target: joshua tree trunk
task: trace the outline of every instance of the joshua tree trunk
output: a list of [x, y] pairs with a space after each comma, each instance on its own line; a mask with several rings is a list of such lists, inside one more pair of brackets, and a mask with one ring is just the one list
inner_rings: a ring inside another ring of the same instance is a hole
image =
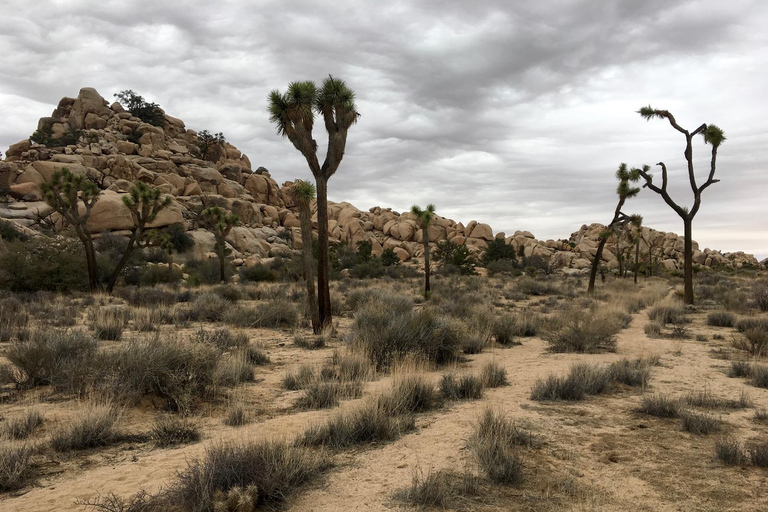
[[132, 233], [127, 246], [120, 260], [110, 276], [108, 280], [106, 291], [109, 294], [111, 294], [118, 279], [120, 273], [126, 265], [132, 253], [135, 242], [141, 235], [140, 229]]
[[317, 194], [318, 241], [318, 270], [317, 274], [318, 284], [318, 301], [319, 317], [321, 328], [332, 327], [332, 313], [329, 287], [328, 232], [327, 187], [327, 179], [323, 177], [319, 172], [316, 176]]
[[298, 205], [300, 217], [302, 242], [302, 255], [303, 269], [306, 286], [308, 307], [310, 312], [312, 328], [314, 334], [320, 334], [322, 327], [315, 294], [313, 264], [312, 249], [312, 237], [311, 218], [309, 204], [299, 201]]
[[89, 233], [82, 233], [80, 238], [84, 246], [89, 280], [89, 291], [93, 293], [97, 292], [100, 288], [98, 277], [96, 258], [95, 252], [92, 239]]
[[427, 227], [423, 227], [422, 230], [422, 240], [424, 247], [425, 269], [425, 298], [429, 298], [430, 292], [430, 254], [429, 239], [429, 235]]
[[684, 300], [686, 304], [694, 304], [693, 277], [692, 257], [693, 253], [692, 242], [692, 220], [689, 216], [684, 219]]
[[225, 250], [225, 243], [223, 239], [216, 239], [216, 253], [218, 257], [219, 261], [220, 277], [220, 283], [226, 283], [225, 258], [226, 257]]
[[636, 241], [635, 249], [634, 272], [634, 283], [636, 284], [638, 283], [639, 263], [639, 249], [640, 241], [639, 237]]
[[594, 293], [595, 283], [596, 278], [599, 266], [602, 258], [602, 254], [607, 241], [607, 237], [602, 237], [601, 235], [599, 244], [597, 250], [593, 259], [588, 287], [588, 293], [590, 294]]

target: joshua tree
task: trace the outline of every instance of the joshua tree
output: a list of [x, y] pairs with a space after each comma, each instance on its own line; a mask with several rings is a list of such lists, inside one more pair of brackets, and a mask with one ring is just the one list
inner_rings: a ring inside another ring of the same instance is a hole
[[425, 287], [424, 294], [425, 298], [429, 298], [430, 292], [430, 263], [429, 234], [428, 229], [432, 220], [434, 217], [435, 207], [433, 204], [429, 204], [423, 211], [419, 206], [415, 205], [411, 206], [411, 213], [416, 216], [417, 225], [422, 229], [422, 242], [424, 246], [425, 274]]
[[616, 178], [620, 181], [616, 191], [619, 199], [613, 218], [604, 231], [599, 234], [599, 243], [592, 264], [588, 288], [588, 293], [594, 293], [595, 281], [605, 245], [613, 230], [630, 222], [637, 222], [637, 216], [626, 215], [621, 211], [627, 199], [636, 196], [641, 189], [630, 186], [630, 182], [637, 182], [640, 178], [642, 170], [634, 168], [628, 170], [626, 163], [621, 163], [616, 173]]
[[303, 269], [306, 285], [308, 306], [311, 316], [312, 329], [314, 334], [319, 334], [322, 328], [315, 292], [313, 265], [311, 216], [310, 207], [312, 201], [315, 197], [316, 190], [314, 185], [308, 182], [301, 180], [297, 180], [293, 186], [293, 190], [298, 206], [301, 226], [302, 246], [302, 255]]
[[[46, 202], [71, 226], [84, 247], [89, 279], [89, 289], [93, 293], [99, 290], [99, 284], [96, 257], [92, 236], [87, 227], [87, 223], [94, 205], [97, 201], [99, 196], [99, 190], [97, 186], [83, 175], [72, 174], [66, 167], [54, 172], [50, 180], [41, 184], [41, 188]], [[79, 207], [80, 201], [84, 206], [82, 213]]]
[[[318, 229], [318, 302], [321, 325], [324, 327], [332, 325], [332, 318], [329, 285], [329, 261], [327, 191], [327, 182], [336, 171], [344, 156], [348, 129], [357, 122], [360, 115], [356, 109], [354, 92], [348, 88], [344, 81], [329, 76], [318, 89], [312, 81], [294, 82], [290, 83], [286, 93], [282, 95], [277, 89], [271, 92], [268, 99], [269, 105], [270, 121], [276, 125], [278, 134], [288, 138], [294, 146], [305, 158], [316, 181]], [[312, 131], [316, 113], [322, 117], [328, 136], [328, 147], [325, 159], [321, 167], [317, 154], [317, 144], [313, 137]]]
[[[653, 176], [645, 168], [639, 172], [645, 182], [644, 186], [661, 195], [664, 200], [681, 218], [684, 224], [684, 299], [686, 304], [694, 304], [692, 258], [693, 254], [692, 235], [692, 222], [700, 207], [702, 192], [711, 185], [718, 182], [714, 177], [716, 170], [716, 160], [718, 148], [726, 139], [723, 130], [713, 124], [702, 124], [692, 132], [681, 127], [670, 112], [666, 110], [660, 110], [647, 106], [640, 109], [638, 113], [647, 120], [655, 118], [667, 119], [671, 126], [685, 136], [686, 146], [684, 154], [687, 164], [688, 177], [694, 200], [692, 208], [678, 205], [671, 197], [667, 191], [668, 177], [666, 165], [662, 162], [656, 164], [662, 168], [662, 183], [660, 187], [653, 183]], [[705, 144], [711, 144], [711, 157], [710, 168], [707, 180], [701, 186], [697, 185], [694, 169], [692, 145], [693, 137], [700, 134], [703, 136]]]
[[137, 243], [141, 243], [145, 236], [145, 229], [147, 225], [155, 220], [160, 212], [171, 204], [171, 197], [167, 196], [163, 199], [161, 191], [157, 188], [149, 186], [142, 182], [136, 182], [127, 196], [123, 197], [123, 202], [130, 211], [133, 219], [134, 226], [126, 248], [119, 262], [108, 279], [106, 291], [111, 294], [113, 290], [120, 273], [127, 263]]
[[232, 228], [238, 225], [240, 221], [238, 216], [217, 206], [213, 206], [202, 211], [200, 218], [207, 229], [213, 233], [215, 238], [215, 251], [219, 260], [220, 270], [220, 281], [225, 283], [226, 279], [225, 265], [227, 252], [225, 240]]

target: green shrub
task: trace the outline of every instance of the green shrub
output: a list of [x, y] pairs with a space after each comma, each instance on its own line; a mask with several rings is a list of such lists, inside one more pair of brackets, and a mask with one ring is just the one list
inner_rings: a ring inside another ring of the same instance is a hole
[[396, 253], [391, 248], [387, 248], [383, 250], [380, 260], [383, 266], [388, 267], [396, 266], [400, 264], [400, 260]]
[[378, 258], [368, 261], [355, 264], [349, 271], [351, 277], [359, 279], [366, 279], [379, 278], [385, 275], [385, 270], [384, 266]]
[[[220, 281], [220, 266], [217, 258], [201, 260], [190, 260], [185, 263], [184, 268], [184, 272], [189, 275], [187, 282], [190, 286], [197, 286], [203, 284], [218, 284]], [[234, 269], [229, 261], [225, 259], [225, 277], [227, 281], [231, 278], [234, 273]]]
[[133, 286], [119, 288], [115, 290], [115, 295], [123, 299], [132, 306], [139, 307], [153, 308], [157, 306], [170, 306], [177, 302], [179, 297], [177, 293], [159, 288], [140, 288]]
[[121, 105], [134, 116], [138, 118], [142, 121], [151, 125], [160, 127], [164, 127], [165, 121], [165, 117], [163, 112], [157, 104], [152, 102], [148, 102], [140, 95], [131, 90], [124, 90], [114, 95]]
[[24, 242], [28, 240], [27, 236], [15, 227], [14, 223], [4, 220], [0, 219], [0, 239], [8, 242], [17, 241]]
[[66, 293], [76, 291], [88, 291], [88, 274], [82, 247], [78, 241], [64, 238], [48, 239], [40, 236], [25, 242], [15, 241], [6, 244], [6, 250], [0, 253], [0, 288], [16, 292], [25, 292], [46, 291]]

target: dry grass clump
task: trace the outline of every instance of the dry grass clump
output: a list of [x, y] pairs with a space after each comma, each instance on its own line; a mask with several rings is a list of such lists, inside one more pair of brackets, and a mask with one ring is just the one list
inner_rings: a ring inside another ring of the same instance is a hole
[[531, 393], [531, 399], [539, 401], [560, 400], [582, 400], [589, 395], [596, 395], [608, 392], [612, 384], [619, 383], [634, 387], [646, 387], [651, 377], [650, 370], [653, 360], [643, 359], [632, 360], [621, 360], [606, 366], [600, 366], [583, 363], [573, 364], [567, 376], [559, 376], [551, 375], [544, 379], [539, 379], [534, 383]]
[[213, 292], [203, 292], [195, 296], [188, 311], [190, 320], [197, 321], [217, 322], [223, 319], [224, 315], [233, 309], [231, 303], [222, 298], [217, 294]]
[[0, 436], [10, 439], [20, 440], [25, 439], [32, 435], [43, 422], [44, 418], [42, 413], [35, 409], [31, 409], [22, 415], [5, 421], [0, 429]]
[[657, 321], [653, 321], [647, 323], [644, 327], [644, 331], [646, 335], [650, 338], [660, 338], [661, 336], [664, 325]]
[[753, 283], [751, 292], [752, 298], [754, 304], [759, 310], [764, 312], [768, 311], [768, 280], [764, 280], [758, 281]]
[[89, 321], [96, 337], [101, 340], [119, 341], [126, 326], [128, 321], [129, 312], [126, 308], [112, 307], [101, 307], [89, 311]]
[[399, 294], [380, 288], [363, 288], [350, 291], [345, 296], [345, 304], [348, 309], [355, 312], [363, 307], [373, 304], [394, 313], [403, 313], [411, 311], [414, 303], [413, 298]]
[[244, 333], [232, 333], [228, 328], [219, 328], [209, 331], [201, 327], [195, 334], [196, 341], [203, 343], [208, 343], [223, 351], [228, 349], [245, 347], [249, 342], [248, 336]]
[[137, 307], [154, 308], [160, 306], [168, 306], [176, 303], [179, 298], [177, 293], [158, 287], [124, 287], [116, 289], [114, 293], [117, 297], [122, 298], [132, 306]]
[[269, 356], [261, 346], [253, 345], [248, 345], [240, 349], [247, 361], [252, 365], [257, 366], [261, 366], [269, 364], [271, 361]]
[[32, 457], [36, 450], [34, 446], [26, 443], [18, 443], [2, 442], [0, 445], [0, 492], [6, 492], [16, 490], [23, 487], [32, 479], [34, 465], [33, 467]]
[[705, 435], [718, 432], [722, 430], [722, 421], [708, 413], [700, 413], [689, 411], [682, 411], [679, 415], [683, 430], [699, 435]]
[[743, 318], [737, 322], [736, 322], [735, 326], [738, 331], [743, 333], [748, 330], [763, 330], [768, 331], [768, 318], [758, 317], [746, 317], [748, 318]]
[[743, 465], [749, 462], [749, 456], [737, 440], [731, 437], [722, 437], [716, 441], [715, 450], [717, 458], [727, 465]]
[[731, 366], [727, 372], [727, 376], [733, 378], [747, 378], [751, 377], [752, 373], [752, 365], [748, 361], [738, 360], [736, 361], [731, 361]]
[[388, 413], [392, 415], [408, 415], [432, 410], [441, 406], [442, 402], [435, 386], [426, 375], [415, 370], [406, 369], [395, 375], [389, 392], [379, 395], [378, 400], [379, 406]]
[[623, 328], [624, 320], [617, 311], [612, 311], [588, 309], [586, 310], [575, 307], [569, 307], [556, 317], [543, 337], [548, 342], [550, 352], [567, 352], [590, 353], [609, 351], [615, 351], [616, 343], [616, 334]]
[[287, 371], [282, 380], [282, 387], [287, 390], [298, 390], [307, 388], [312, 383], [314, 379], [315, 370], [312, 365], [305, 364], [296, 369]]
[[[158, 330], [161, 323], [163, 323], [163, 314], [160, 310], [153, 308], [138, 308], [131, 311], [131, 317], [133, 321], [133, 326], [136, 331], [143, 332], [153, 332]], [[167, 323], [173, 323], [172, 321]]]
[[764, 365], [756, 364], [752, 364], [750, 372], [751, 384], [756, 387], [768, 389], [768, 366]]
[[457, 361], [462, 341], [462, 328], [455, 321], [441, 316], [431, 308], [417, 311], [388, 311], [380, 306], [367, 305], [357, 311], [352, 329], [352, 348], [367, 355], [378, 371], [387, 368], [408, 357], [416, 357], [425, 361], [440, 364]]
[[752, 407], [753, 403], [749, 395], [746, 391], [742, 390], [738, 400], [730, 400], [724, 399], [714, 396], [708, 388], [700, 391], [691, 392], [684, 396], [683, 401], [690, 406], [716, 410], [731, 409], [742, 409]]
[[188, 418], [181, 418], [175, 415], [162, 415], [157, 418], [150, 433], [151, 438], [159, 447], [164, 447], [197, 442], [201, 439], [202, 435], [200, 427]]
[[755, 357], [760, 357], [768, 355], [768, 329], [758, 328], [749, 328], [742, 332], [742, 337], [738, 337], [734, 336], [732, 340], [732, 344], [734, 348], [744, 351]]
[[304, 394], [300, 397], [296, 403], [296, 407], [300, 409], [322, 409], [336, 407], [340, 402], [340, 398], [346, 391], [345, 387], [339, 381], [325, 381], [313, 379], [304, 390]]
[[18, 376], [18, 383], [26, 387], [53, 384], [58, 390], [79, 391], [86, 376], [93, 371], [96, 356], [97, 342], [93, 337], [82, 331], [69, 331], [51, 329], [33, 331], [29, 339], [22, 342], [15, 342], [7, 349], [6, 358], [22, 372]]
[[482, 398], [484, 388], [482, 378], [474, 375], [464, 375], [457, 377], [453, 375], [447, 374], [442, 377], [440, 384], [440, 389], [443, 396], [448, 400], [463, 400], [478, 399]]
[[375, 398], [355, 408], [339, 412], [329, 418], [326, 423], [309, 428], [298, 442], [302, 446], [325, 446], [337, 449], [363, 444], [392, 441], [415, 428], [414, 416], [410, 414], [394, 415], [391, 409], [393, 401]]
[[397, 493], [398, 498], [415, 506], [422, 507], [458, 508], [468, 499], [481, 495], [481, 481], [479, 477], [470, 471], [459, 472], [450, 470], [431, 471], [425, 474], [420, 470], [415, 470], [410, 487]]
[[118, 427], [121, 417], [120, 411], [110, 404], [101, 404], [91, 403], [79, 410], [74, 418], [62, 425], [54, 431], [51, 437], [51, 446], [56, 451], [63, 452], [108, 445], [118, 441], [121, 437]]
[[299, 321], [299, 314], [295, 305], [287, 300], [275, 300], [267, 302], [262, 302], [256, 306], [250, 307], [239, 306], [237, 307], [230, 307], [223, 316], [224, 322], [233, 326], [246, 328], [261, 327], [272, 328], [287, 327], [291, 328], [297, 326]]
[[298, 332], [293, 339], [294, 344], [298, 347], [310, 350], [315, 350], [326, 347], [327, 342], [327, 336], [324, 332], [318, 335], [310, 335], [308, 336]]
[[642, 398], [641, 405], [639, 412], [645, 414], [662, 418], [674, 418], [678, 417], [680, 410], [680, 401], [661, 394], [653, 394], [655, 395], [645, 396]]
[[175, 410], [186, 410], [190, 408], [196, 397], [211, 396], [216, 379], [218, 364], [222, 354], [214, 347], [206, 344], [166, 337], [156, 337], [152, 339], [137, 340], [130, 342], [113, 353], [109, 358], [114, 363], [111, 370], [114, 392], [119, 396], [135, 399], [147, 395], [154, 395], [167, 401], [168, 406]]
[[189, 463], [188, 467], [177, 474], [174, 481], [166, 488], [153, 495], [142, 491], [128, 498], [120, 498], [113, 494], [78, 503], [108, 512], [139, 512], [176, 510], [191, 511], [249, 511], [275, 508], [301, 488], [317, 478], [330, 466], [325, 453], [281, 441], [262, 441], [257, 443], [239, 444], [217, 444], [207, 449], [204, 456]]
[[218, 386], [234, 387], [241, 383], [254, 381], [254, 368], [248, 360], [246, 355], [243, 351], [239, 351], [226, 354], [219, 359], [214, 374], [214, 383]]
[[679, 301], [663, 300], [657, 305], [651, 308], [648, 312], [648, 316], [650, 320], [659, 322], [664, 325], [672, 323], [673, 324], [680, 324], [687, 323], [691, 320], [687, 316], [684, 306]]
[[508, 385], [507, 371], [496, 362], [490, 361], [483, 366], [480, 373], [480, 377], [484, 387], [489, 388], [495, 388]]
[[226, 415], [223, 421], [224, 424], [229, 426], [236, 427], [243, 426], [251, 421], [251, 416], [241, 402], [233, 401], [227, 408]]
[[27, 326], [29, 320], [29, 316], [25, 309], [25, 305], [15, 297], [8, 297], [0, 300], [0, 342], [6, 342], [10, 340], [15, 332]]
[[492, 333], [493, 337], [497, 343], [503, 346], [519, 345], [520, 343], [515, 339], [520, 330], [520, 325], [515, 317], [505, 314], [498, 317], [494, 322], [492, 328]]
[[736, 322], [736, 316], [732, 313], [724, 311], [719, 311], [717, 312], [713, 312], [708, 314], [707, 319], [707, 325], [719, 327], [733, 327]]
[[499, 413], [486, 409], [480, 419], [470, 440], [467, 444], [481, 467], [490, 480], [496, 483], [511, 485], [519, 484], [523, 479], [523, 459], [520, 447], [528, 447], [532, 445], [532, 435]]

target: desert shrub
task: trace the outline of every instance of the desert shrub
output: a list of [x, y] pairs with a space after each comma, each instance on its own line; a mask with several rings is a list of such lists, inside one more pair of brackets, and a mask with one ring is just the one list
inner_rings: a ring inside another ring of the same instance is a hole
[[132, 286], [115, 289], [115, 295], [123, 299], [132, 306], [137, 307], [154, 308], [158, 306], [168, 306], [176, 303], [178, 296], [175, 292], [170, 291], [159, 288], [141, 288]]
[[190, 407], [195, 397], [210, 395], [215, 379], [220, 353], [216, 348], [205, 344], [164, 337], [157, 337], [153, 339], [131, 341], [113, 353], [110, 357], [114, 362], [114, 384], [116, 393], [135, 399], [147, 395], [153, 395], [166, 400], [169, 407], [176, 410], [185, 410]]
[[461, 351], [465, 354], [471, 355], [475, 354], [479, 354], [483, 352], [487, 344], [485, 337], [469, 330], [464, 333], [463, 339], [461, 343]]
[[721, 327], [733, 327], [736, 322], [736, 317], [733, 313], [722, 311], [718, 312], [713, 312], [708, 314], [707, 319], [707, 325]]
[[357, 279], [372, 279], [379, 278], [385, 275], [386, 271], [385, 267], [377, 257], [366, 262], [361, 262], [356, 264], [350, 268], [349, 273], [350, 276]]
[[[188, 274], [187, 283], [191, 286], [196, 286], [206, 284], [218, 284], [220, 281], [220, 268], [218, 258], [198, 260], [190, 260], [185, 263], [184, 268], [184, 273]], [[225, 276], [227, 281], [231, 278], [234, 273], [233, 267], [229, 261], [225, 259]]]
[[443, 240], [438, 242], [434, 253], [434, 261], [442, 263], [438, 272], [450, 275], [455, 274], [468, 275], [472, 275], [476, 273], [475, 268], [476, 262], [469, 248], [448, 240]]
[[324, 409], [334, 407], [338, 405], [343, 391], [341, 383], [337, 381], [326, 381], [312, 380], [305, 389], [303, 394], [296, 403], [296, 407], [300, 409]]
[[644, 331], [646, 335], [650, 338], [657, 338], [661, 337], [662, 330], [664, 326], [660, 323], [656, 321], [648, 322], [644, 327]]
[[165, 506], [159, 510], [178, 507], [182, 510], [222, 510], [222, 505], [230, 498], [240, 493], [240, 504], [246, 496], [250, 499], [247, 510], [273, 507], [319, 476], [329, 465], [323, 453], [280, 441], [262, 441], [248, 444], [218, 444], [208, 448], [203, 458], [192, 461], [187, 469], [178, 473], [175, 481], [155, 499]]
[[678, 303], [666, 302], [651, 308], [648, 312], [649, 319], [653, 321], [657, 321], [662, 324], [681, 324], [689, 322], [684, 306]]
[[12, 222], [0, 218], [0, 239], [8, 242], [17, 241], [24, 242], [28, 240], [28, 236], [18, 230]]
[[58, 237], [54, 239], [38, 237], [24, 242], [16, 241], [5, 243], [6, 249], [0, 255], [0, 288], [16, 292], [34, 292], [40, 290], [62, 293], [87, 290], [88, 276], [82, 246], [77, 240]]
[[743, 338], [734, 337], [732, 344], [737, 349], [746, 351], [753, 356], [765, 356], [768, 352], [768, 331], [761, 328], [753, 328], [745, 330], [742, 334]]
[[531, 399], [536, 401], [559, 400], [582, 400], [588, 395], [597, 395], [607, 391], [611, 383], [612, 374], [608, 368], [581, 363], [572, 366], [567, 376], [560, 377], [551, 375], [544, 379], [540, 379], [535, 382], [531, 392]]
[[201, 327], [195, 334], [196, 341], [203, 343], [208, 343], [223, 351], [235, 347], [244, 347], [249, 344], [249, 339], [247, 335], [243, 333], [237, 333], [233, 334], [228, 328], [219, 328], [209, 331]]
[[393, 415], [389, 409], [379, 399], [373, 399], [355, 408], [338, 412], [329, 418], [325, 423], [309, 428], [298, 442], [302, 445], [309, 446], [325, 446], [337, 449], [363, 444], [395, 440], [415, 427], [415, 421], [413, 415]]
[[24, 486], [33, 477], [33, 466], [32, 457], [35, 453], [35, 449], [32, 445], [12, 443], [0, 443], [0, 492], [6, 492], [16, 490]]
[[722, 428], [722, 421], [707, 413], [698, 413], [690, 411], [683, 411], [678, 415], [680, 416], [682, 429], [693, 434], [704, 435], [719, 432]]
[[516, 283], [517, 290], [521, 293], [527, 296], [533, 295], [533, 296], [556, 295], [560, 294], [559, 288], [547, 280], [539, 279], [535, 279], [529, 276], [521, 276]]
[[55, 430], [51, 437], [51, 446], [55, 451], [63, 452], [109, 445], [119, 440], [121, 436], [117, 427], [120, 420], [120, 413], [115, 407], [105, 404], [89, 404], [72, 419]]
[[0, 300], [0, 342], [5, 342], [10, 340], [14, 332], [26, 326], [29, 320], [29, 316], [25, 309], [25, 305], [20, 302], [16, 297], [8, 297]]
[[282, 380], [282, 388], [289, 390], [295, 390], [304, 389], [312, 383], [314, 379], [314, 370], [312, 366], [307, 364], [301, 366], [296, 370], [291, 370], [287, 371]]
[[89, 312], [89, 321], [97, 339], [104, 340], [119, 341], [122, 337], [123, 330], [127, 325], [128, 311], [122, 308], [108, 307], [100, 307]]
[[318, 335], [307, 336], [302, 334], [296, 334], [293, 339], [294, 345], [304, 349], [313, 350], [319, 349], [325, 347], [326, 343], [326, 336], [323, 332], [322, 334]]
[[165, 123], [165, 116], [158, 104], [152, 102], [148, 102], [140, 95], [131, 90], [124, 90], [114, 95], [121, 105], [134, 116], [146, 123], [162, 128]]
[[363, 288], [354, 290], [345, 295], [345, 307], [352, 311], [356, 311], [367, 305], [374, 304], [395, 314], [401, 314], [413, 311], [413, 299], [410, 297], [391, 292], [387, 290], [379, 288]]
[[233, 387], [243, 382], [252, 382], [254, 379], [254, 371], [253, 367], [248, 361], [242, 352], [233, 352], [225, 355], [218, 360], [214, 374], [214, 383], [219, 386]]
[[441, 406], [441, 400], [435, 387], [424, 374], [416, 373], [404, 373], [396, 376], [389, 391], [382, 394], [378, 397], [378, 407], [388, 414], [394, 416], [409, 415], [415, 413], [425, 412]]
[[513, 334], [523, 337], [527, 337], [536, 336], [541, 328], [542, 318], [531, 310], [527, 308], [524, 308], [513, 315], [516, 326], [516, 330]]
[[425, 474], [419, 470], [414, 472], [410, 487], [396, 494], [398, 498], [415, 506], [422, 507], [459, 508], [459, 500], [481, 495], [480, 479], [470, 471], [458, 472], [450, 470], [442, 470]]
[[506, 370], [497, 363], [492, 361], [490, 361], [483, 366], [480, 373], [480, 377], [484, 387], [489, 388], [495, 388], [505, 386], [509, 384]]
[[482, 378], [471, 375], [463, 375], [459, 377], [447, 374], [442, 377], [440, 384], [440, 390], [444, 397], [449, 400], [461, 400], [478, 399], [482, 398], [484, 388]]
[[727, 465], [741, 465], [749, 460], [749, 456], [738, 441], [731, 437], [724, 437], [716, 441], [715, 448], [717, 458]]
[[133, 326], [136, 331], [143, 332], [150, 332], [157, 331], [162, 319], [162, 314], [157, 309], [151, 308], [139, 308], [131, 310], [131, 317], [133, 321]]
[[461, 344], [461, 329], [447, 319], [439, 316], [434, 311], [427, 309], [418, 311], [400, 312], [388, 311], [380, 306], [369, 305], [359, 310], [356, 314], [352, 329], [353, 347], [368, 355], [377, 370], [386, 368], [398, 360], [410, 354], [431, 362], [441, 364], [456, 360]]
[[190, 318], [195, 321], [203, 321], [216, 322], [222, 320], [226, 313], [228, 315], [232, 307], [230, 303], [214, 292], [203, 292], [194, 297], [190, 313]]
[[509, 485], [519, 484], [523, 479], [523, 460], [520, 451], [520, 446], [530, 446], [531, 436], [502, 415], [486, 408], [468, 444], [479, 464], [490, 480], [494, 482]]
[[329, 364], [326, 364], [321, 370], [321, 375], [324, 380], [337, 380], [341, 382], [357, 381], [364, 382], [373, 378], [374, 373], [370, 363], [365, 357], [358, 354], [348, 353], [343, 353], [335, 351]]
[[633, 360], [623, 359], [610, 364], [608, 368], [612, 382], [617, 382], [628, 386], [645, 388], [650, 380], [651, 376], [651, 361], [641, 358]]
[[756, 330], [754, 329], [764, 330], [768, 331], [768, 318], [755, 318], [750, 317], [746, 318], [743, 318], [737, 322], [736, 322], [735, 326], [738, 331], [742, 333], [748, 330]]
[[544, 339], [548, 342], [550, 350], [554, 352], [568, 352], [591, 353], [606, 351], [615, 351], [616, 343], [616, 334], [622, 329], [622, 319], [612, 311], [598, 311], [586, 310], [572, 307], [563, 311], [561, 315], [554, 320], [551, 326], [544, 335]]
[[763, 442], [752, 447], [748, 450], [750, 461], [754, 466], [764, 468], [768, 468], [768, 442]]
[[277, 281], [279, 277], [278, 273], [266, 266], [261, 264], [250, 266], [244, 266], [240, 267], [239, 272], [241, 282], [273, 282]]
[[519, 325], [515, 318], [509, 315], [502, 315], [497, 317], [492, 326], [492, 334], [497, 343], [504, 346], [508, 346], [518, 344], [515, 337], [519, 330]]
[[765, 365], [753, 364], [750, 372], [751, 384], [756, 387], [768, 389], [768, 366]]
[[226, 412], [226, 415], [223, 421], [224, 424], [229, 426], [236, 427], [242, 426], [250, 422], [251, 418], [249, 413], [241, 403], [234, 402], [229, 405]]
[[505, 259], [492, 261], [486, 264], [486, 269], [489, 276], [503, 275], [518, 276], [522, 274], [522, 271], [516, 261]]
[[254, 307], [241, 307], [231, 308], [224, 316], [224, 321], [229, 324], [239, 327], [268, 327], [272, 328], [287, 327], [293, 327], [297, 325], [299, 321], [299, 316], [298, 311], [292, 303], [285, 300], [273, 300], [273, 301], [261, 303]]
[[753, 302], [760, 310], [764, 312], [768, 311], [768, 281], [764, 280], [753, 283], [752, 290], [751, 289], [752, 298]]
[[202, 435], [200, 427], [188, 418], [183, 418], [173, 415], [162, 415], [157, 418], [150, 433], [150, 437], [157, 445], [163, 447], [197, 442], [201, 439]]
[[181, 271], [164, 264], [149, 264], [135, 267], [135, 277], [130, 278], [126, 275], [126, 282], [130, 284], [138, 284], [143, 287], [150, 287], [162, 284], [173, 284], [178, 283], [182, 280], [183, 276]]
[[229, 302], [233, 303], [238, 301], [244, 298], [243, 287], [239, 285], [231, 284], [221, 284], [212, 288], [212, 292], [218, 295], [223, 299]]
[[731, 366], [728, 371], [727, 376], [733, 378], [747, 378], [751, 377], [752, 373], [752, 367], [750, 363], [746, 361], [731, 361]]
[[642, 397], [641, 406], [638, 412], [653, 416], [665, 418], [674, 418], [678, 416], [680, 409], [680, 404], [679, 400], [673, 399], [665, 395], [659, 394]]
[[43, 423], [44, 419], [43, 414], [35, 409], [31, 409], [21, 416], [10, 419], [3, 423], [0, 429], [0, 435], [9, 439], [19, 440], [28, 438]]
[[34, 331], [28, 341], [12, 343], [6, 353], [7, 359], [22, 371], [20, 384], [31, 386], [52, 384], [59, 390], [80, 390], [86, 377], [93, 367], [96, 354], [97, 343], [95, 339], [82, 331], [65, 331], [52, 329]]
[[265, 365], [270, 363], [270, 359], [269, 356], [262, 348], [250, 345], [241, 349], [247, 361], [251, 364], [255, 366], [260, 366]]

